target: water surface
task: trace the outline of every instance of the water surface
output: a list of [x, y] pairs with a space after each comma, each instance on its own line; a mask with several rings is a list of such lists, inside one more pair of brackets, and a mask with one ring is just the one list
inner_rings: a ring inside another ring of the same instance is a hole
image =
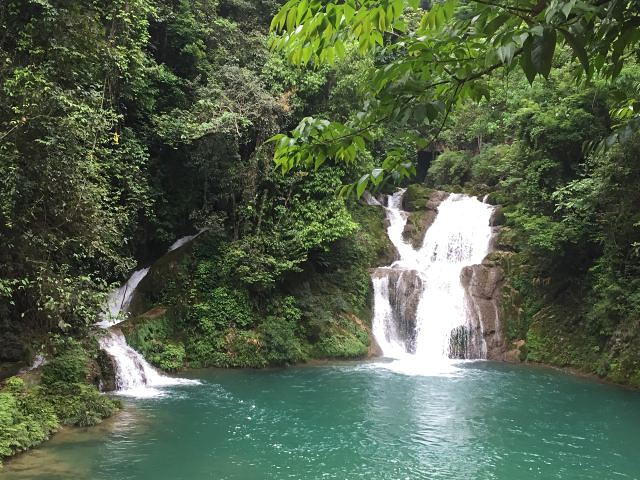
[[431, 480], [640, 479], [640, 392], [604, 385], [545, 369], [480, 362], [462, 364], [444, 374], [428, 376], [410, 375], [379, 363], [329, 365], [261, 371], [232, 371], [210, 370], [190, 373], [203, 382], [199, 386], [173, 386], [163, 398], [125, 400], [125, 411], [97, 428], [63, 432], [40, 448], [8, 462], [0, 478], [10, 480], [243, 479], [427, 479]]

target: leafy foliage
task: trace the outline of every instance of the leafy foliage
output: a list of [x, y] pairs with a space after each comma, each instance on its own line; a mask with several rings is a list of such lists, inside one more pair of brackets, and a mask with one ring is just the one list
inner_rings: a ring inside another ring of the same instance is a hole
[[[616, 81], [608, 86], [601, 80], [586, 88], [573, 83], [571, 71], [574, 67], [570, 63], [555, 70], [545, 82], [535, 81], [532, 87], [516, 73], [509, 75], [509, 92], [452, 114], [452, 124], [443, 132], [450, 150], [433, 161], [427, 179], [433, 186], [451, 185], [456, 189], [483, 195], [489, 193], [492, 200], [503, 204], [506, 223], [498, 243], [507, 252], [502, 260], [509, 282], [505, 289], [506, 333], [512, 340], [526, 339], [526, 354], [529, 360], [579, 368], [621, 382], [637, 384], [639, 362], [637, 356], [638, 326], [638, 207], [640, 201], [634, 189], [638, 174], [637, 158], [638, 138], [634, 135], [621, 145], [612, 145], [608, 150], [584, 151], [584, 143], [608, 137], [612, 123], [609, 114], [619, 97], [618, 88], [629, 88], [639, 76], [635, 64], [625, 67]], [[466, 155], [467, 163], [456, 163], [464, 174], [453, 180], [441, 175], [443, 164]], [[478, 127], [473, 136], [483, 138], [480, 143], [464, 135], [468, 117], [486, 119], [486, 128]], [[466, 115], [459, 123], [459, 115]]]
[[[371, 128], [384, 121], [417, 129], [414, 141], [418, 147], [432, 146], [454, 104], [470, 99], [477, 100], [490, 97], [487, 76], [498, 69], [511, 70], [519, 67], [530, 83], [538, 76], [549, 77], [558, 44], [566, 46], [578, 61], [573, 76], [590, 78], [596, 74], [616, 79], [628, 58], [633, 56], [640, 41], [637, 2], [633, 0], [596, 2], [511, 0], [507, 2], [447, 0], [433, 3], [427, 12], [419, 9], [419, 2], [412, 0], [319, 1], [289, 0], [272, 20], [271, 28], [280, 35], [273, 38], [271, 48], [283, 52], [292, 64], [331, 64], [346, 57], [347, 47], [354, 42], [361, 54], [375, 55], [377, 63], [371, 70], [364, 103], [359, 114], [346, 123], [317, 118], [307, 118], [288, 136], [276, 135], [276, 164], [286, 171], [296, 166], [317, 167], [329, 158], [349, 163], [364, 152]], [[386, 174], [407, 175], [406, 163], [387, 160], [343, 193], [354, 190], [359, 196], [368, 185], [378, 186]]]

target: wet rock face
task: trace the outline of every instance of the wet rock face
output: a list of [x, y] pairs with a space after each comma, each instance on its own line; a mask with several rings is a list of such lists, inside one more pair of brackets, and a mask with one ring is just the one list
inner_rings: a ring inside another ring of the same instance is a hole
[[483, 264], [464, 267], [461, 273], [461, 281], [465, 291], [465, 300], [468, 313], [468, 323], [467, 327], [468, 347], [470, 354], [486, 349], [486, 359], [502, 360], [505, 350], [505, 343], [503, 338], [500, 320], [500, 313], [501, 289], [504, 279], [504, 273], [501, 267], [488, 262]]
[[373, 272], [374, 276], [383, 276], [388, 277], [389, 301], [394, 319], [392, 323], [395, 327], [396, 331], [390, 335], [402, 341], [406, 347], [408, 353], [415, 353], [417, 332], [416, 330], [417, 312], [418, 305], [424, 288], [423, 282], [416, 270], [405, 270], [381, 268]]
[[104, 392], [116, 391], [116, 367], [113, 358], [103, 350], [99, 350], [95, 363], [95, 371], [94, 382], [99, 389]]
[[409, 196], [405, 195], [403, 202], [403, 208], [410, 213], [403, 233], [403, 238], [415, 248], [419, 248], [422, 244], [427, 230], [433, 223], [437, 215], [439, 205], [450, 195], [446, 191], [430, 191], [429, 195], [423, 199], [418, 199], [408, 200]]

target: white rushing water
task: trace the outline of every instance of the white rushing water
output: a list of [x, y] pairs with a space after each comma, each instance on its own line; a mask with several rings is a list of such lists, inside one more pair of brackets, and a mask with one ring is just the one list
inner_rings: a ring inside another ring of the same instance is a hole
[[489, 251], [492, 232], [489, 221], [494, 208], [470, 196], [451, 194], [440, 204], [436, 218], [428, 230], [421, 247], [417, 249], [403, 239], [403, 233], [409, 214], [401, 209], [404, 190], [400, 190], [388, 198], [385, 210], [388, 223], [387, 233], [398, 252], [400, 258], [388, 267], [376, 269], [372, 276], [375, 296], [374, 305], [373, 333], [385, 356], [402, 360], [402, 369], [414, 373], [434, 371], [446, 371], [451, 365], [449, 358], [452, 331], [467, 325], [467, 313], [465, 303], [465, 293], [459, 277], [464, 266], [480, 264]]
[[177, 249], [190, 242], [206, 231], [208, 230], [204, 227], [203, 229], [199, 229], [197, 233], [192, 235], [186, 236], [178, 239], [168, 248], [167, 253], [169, 253]]
[[[138, 285], [149, 272], [149, 267], [134, 272], [127, 282], [109, 295], [102, 318], [96, 325], [107, 330], [99, 340], [100, 347], [107, 352], [114, 362], [116, 381], [116, 394], [142, 398], [160, 396], [163, 392], [158, 387], [186, 384], [197, 384], [199, 381], [170, 377], [162, 374], [147, 362], [142, 355], [127, 344], [125, 336], [117, 325], [126, 319], [133, 296]], [[197, 236], [195, 235], [178, 240], [174, 245], [181, 243], [170, 251], [183, 245]]]
[[106, 303], [105, 310], [101, 316], [101, 321], [96, 324], [104, 329], [117, 324], [124, 320], [123, 316], [128, 312], [134, 292], [138, 285], [147, 274], [150, 268], [144, 268], [134, 272], [125, 284], [112, 292], [109, 296]]

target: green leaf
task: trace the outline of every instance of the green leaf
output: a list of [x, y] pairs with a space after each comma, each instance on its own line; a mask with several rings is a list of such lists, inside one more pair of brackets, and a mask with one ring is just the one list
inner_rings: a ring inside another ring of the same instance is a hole
[[384, 170], [381, 168], [377, 168], [372, 170], [371, 177], [372, 183], [377, 186], [384, 178]]
[[360, 198], [367, 187], [369, 182], [370, 176], [370, 174], [366, 174], [361, 177], [357, 183], [356, 193], [358, 198]]
[[537, 72], [532, 60], [531, 56], [532, 52], [532, 44], [533, 42], [530, 36], [525, 42], [523, 46], [523, 51], [520, 60], [520, 64], [530, 84], [532, 84], [536, 76]]
[[549, 27], [545, 27], [541, 37], [537, 36], [532, 37], [531, 52], [531, 61], [537, 73], [539, 73], [547, 78], [550, 72], [556, 44], [556, 31]]
[[581, 63], [583, 67], [586, 74], [588, 75], [590, 67], [587, 53], [584, 47], [583, 40], [573, 35], [569, 32], [565, 30], [560, 30], [567, 44], [570, 46], [574, 53]]
[[511, 42], [507, 44], [498, 48], [497, 51], [498, 56], [501, 62], [505, 64], [510, 64], [516, 51], [515, 43]]

